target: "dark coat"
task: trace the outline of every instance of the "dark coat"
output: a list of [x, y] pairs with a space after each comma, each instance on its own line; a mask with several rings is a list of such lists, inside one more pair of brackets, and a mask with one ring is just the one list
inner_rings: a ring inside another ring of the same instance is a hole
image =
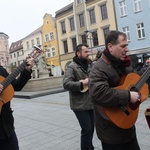
[[[2, 109], [0, 115], [0, 139], [3, 139], [7, 137], [10, 137], [11, 135], [14, 131], [14, 119], [12, 114], [13, 112], [10, 106], [11, 101], [10, 103], [10, 101], [8, 102], [4, 104], [3, 103]], [[15, 79], [12, 83], [12, 85], [15, 91], [20, 91], [31, 77], [31, 73], [26, 70], [24, 70], [21, 74], [18, 79]], [[1, 67], [0, 68], [0, 75], [6, 78], [9, 75], [5, 68]]]
[[76, 110], [81, 111], [89, 110], [93, 109], [93, 105], [90, 98], [89, 94], [89, 90], [83, 93], [81, 91], [82, 87], [80, 80], [82, 80], [88, 77], [89, 73], [87, 71], [83, 71], [83, 69], [81, 69], [81, 66], [74, 62], [72, 62], [68, 67], [66, 72], [64, 76], [63, 83], [64, 90], [65, 89], [69, 91], [70, 101], [70, 106], [72, 110]]
[[[103, 112], [99, 111], [100, 108], [107, 107], [117, 107], [127, 105], [130, 98], [129, 93], [127, 90], [121, 90], [113, 88], [114, 87], [118, 86], [120, 79], [120, 77], [117, 72], [112, 66], [113, 65], [109, 64], [101, 58], [94, 64], [94, 65], [92, 70], [90, 74], [90, 83], [89, 85], [90, 95], [94, 104], [94, 109], [96, 126], [97, 134], [99, 139], [105, 143], [114, 144], [124, 143], [132, 140], [136, 135], [135, 130], [135, 126], [129, 129], [122, 129], [118, 127], [109, 120], [103, 117]], [[130, 67], [125, 69], [127, 74], [133, 70]]]

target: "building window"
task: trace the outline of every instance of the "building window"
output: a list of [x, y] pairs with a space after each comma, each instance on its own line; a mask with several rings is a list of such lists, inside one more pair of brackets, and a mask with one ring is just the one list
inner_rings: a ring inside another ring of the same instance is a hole
[[67, 40], [65, 41], [63, 41], [64, 48], [64, 52], [65, 54], [68, 53], [68, 47]]
[[40, 39], [38, 38], [36, 38], [36, 41], [37, 45], [40, 45]]
[[120, 13], [121, 17], [128, 15], [127, 14], [126, 7], [125, 0], [124, 0], [120, 2], [119, 1], [120, 9]]
[[142, 10], [141, 4], [141, 0], [134, 0], [134, 11], [137, 12]]
[[52, 56], [55, 56], [56, 55], [56, 51], [54, 47], [52, 49]]
[[50, 32], [50, 40], [54, 40], [54, 36], [53, 32]]
[[129, 27], [123, 27], [122, 30], [126, 35], [127, 36], [127, 40], [130, 41], [130, 36]]
[[73, 16], [71, 19], [70, 17], [70, 27], [71, 31], [75, 30], [74, 20]]
[[46, 49], [46, 57], [49, 58], [51, 57], [50, 50], [51, 49]]
[[[14, 52], [14, 57], [15, 59], [16, 55]], [[3, 60], [3, 59], [2, 58], [2, 60]]]
[[87, 44], [87, 40], [86, 35], [82, 35], [81, 38], [83, 44]]
[[76, 38], [72, 38], [72, 43], [73, 51], [77, 50], [76, 49], [77, 43], [76, 42]]
[[104, 39], [106, 39], [106, 37], [109, 32], [109, 27], [105, 28], [103, 28]]
[[99, 6], [101, 7], [101, 10], [102, 20], [108, 19], [107, 8], [105, 3], [104, 5]]
[[95, 13], [94, 9], [90, 10], [89, 9], [90, 22], [92, 24], [96, 23]]
[[84, 20], [84, 16], [85, 15], [81, 14], [79, 16], [80, 28], [85, 26]]
[[76, 4], [78, 5], [82, 3], [82, 0], [76, 0]]
[[62, 34], [65, 34], [66, 32], [65, 21], [61, 22]]
[[29, 49], [29, 42], [26, 42], [27, 49]]
[[93, 44], [93, 46], [95, 46], [99, 45], [98, 38], [97, 31], [93, 32], [92, 31]]
[[49, 35], [47, 34], [45, 34], [45, 42], [49, 41]]
[[137, 23], [137, 27], [138, 39], [146, 38], [145, 37], [144, 24], [143, 23], [139, 23], [138, 25]]
[[31, 40], [31, 45], [33, 49], [34, 46], [34, 40]]

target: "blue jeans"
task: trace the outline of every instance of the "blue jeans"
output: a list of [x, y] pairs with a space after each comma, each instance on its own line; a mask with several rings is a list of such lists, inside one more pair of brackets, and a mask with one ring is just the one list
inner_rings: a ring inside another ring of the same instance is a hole
[[15, 131], [11, 136], [5, 139], [0, 139], [0, 150], [19, 150], [18, 141]]
[[74, 111], [75, 114], [79, 122], [81, 129], [81, 150], [94, 150], [94, 148], [92, 142], [94, 130], [94, 121], [93, 110], [89, 110], [85, 111]]

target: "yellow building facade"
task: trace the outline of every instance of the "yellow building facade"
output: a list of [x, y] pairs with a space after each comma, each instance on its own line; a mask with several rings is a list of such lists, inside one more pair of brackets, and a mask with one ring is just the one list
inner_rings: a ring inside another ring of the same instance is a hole
[[72, 60], [72, 59], [75, 55], [75, 46], [82, 43], [90, 45], [89, 46], [90, 54], [90, 58], [93, 60], [97, 51], [102, 50], [104, 50], [105, 46], [105, 37], [107, 33], [111, 30], [115, 30], [117, 29], [115, 17], [114, 5], [113, 0], [74, 0], [74, 2], [61, 9], [56, 12], [56, 17], [55, 15], [56, 20], [57, 30], [58, 41], [60, 56], [61, 66], [63, 70], [64, 71], [65, 71], [67, 66]]
[[57, 40], [56, 27], [55, 18], [51, 15], [47, 13], [46, 13], [43, 18], [42, 35], [42, 40], [43, 44], [42, 42], [45, 57], [45, 61], [47, 64], [48, 65], [58, 67], [56, 66], [60, 66], [59, 55]]

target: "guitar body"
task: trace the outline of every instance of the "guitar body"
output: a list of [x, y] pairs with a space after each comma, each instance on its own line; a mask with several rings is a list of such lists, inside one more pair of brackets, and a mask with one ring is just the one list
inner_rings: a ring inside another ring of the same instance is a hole
[[[137, 119], [139, 110], [139, 106], [134, 110], [128, 105], [124, 107], [129, 111], [127, 112], [131, 113], [128, 115], [119, 107], [105, 107], [104, 110], [105, 113], [112, 122], [119, 127], [124, 129], [128, 129], [132, 127], [135, 123]], [[126, 76], [122, 78], [121, 79], [119, 84], [120, 85], [116, 87], [116, 89], [127, 90], [131, 91], [131, 88], [134, 87], [134, 86], [140, 78], [141, 77], [137, 74], [135, 73], [131, 73]], [[145, 83], [142, 87], [139, 92], [141, 95], [141, 102], [145, 101], [147, 99], [149, 92], [147, 84]]]
[[[13, 98], [14, 94], [14, 90], [11, 84], [7, 86], [8, 87], [4, 89], [0, 95], [0, 113], [3, 105], [4, 104], [8, 102]], [[5, 78], [4, 77], [0, 76], [0, 84]]]
[[[85, 93], [88, 89], [88, 85], [86, 85], [82, 88], [84, 89], [79, 92]], [[81, 83], [83, 80], [80, 80]]]

